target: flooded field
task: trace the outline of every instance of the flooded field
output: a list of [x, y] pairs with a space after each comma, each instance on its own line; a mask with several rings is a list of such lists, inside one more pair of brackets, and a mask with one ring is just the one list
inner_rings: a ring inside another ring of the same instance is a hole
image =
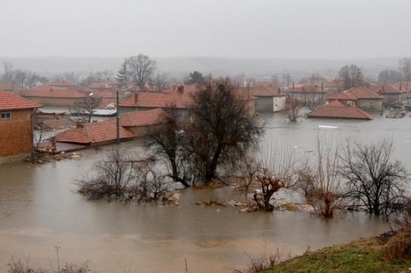
[[[137, 206], [105, 201], [91, 202], [75, 193], [76, 187], [73, 180], [87, 174], [95, 160], [101, 158], [103, 151], [90, 150], [82, 152], [83, 158], [39, 165], [17, 163], [0, 166], [0, 272], [6, 272], [8, 263], [12, 257], [25, 259], [30, 256], [30, 264], [50, 268], [50, 261], [55, 264], [55, 246], [60, 246], [60, 260], [80, 264], [89, 259], [92, 271], [107, 272], [123, 272], [122, 269], [131, 267], [131, 272], [185, 272], [185, 260], [190, 273], [217, 272], [229, 272], [234, 268], [243, 268], [254, 258], [275, 253], [278, 249], [285, 254], [301, 254], [309, 247], [313, 249], [381, 233], [388, 229], [387, 222], [361, 214], [350, 214], [329, 221], [301, 212], [242, 213], [235, 207], [202, 207], [194, 205], [195, 202], [214, 199], [223, 200], [238, 198], [237, 194], [228, 188], [213, 190], [185, 190], [181, 192], [180, 207], [168, 207], [149, 205]], [[288, 148], [301, 155], [314, 150], [317, 135], [324, 132], [341, 142], [348, 138], [364, 141], [378, 140], [382, 137], [392, 138], [395, 146], [395, 158], [402, 160], [407, 168], [411, 169], [409, 157], [411, 150], [411, 118], [395, 119], [378, 118], [370, 122], [319, 120], [304, 119], [296, 124], [290, 124], [278, 115], [263, 115], [267, 129], [261, 150]], [[143, 151], [141, 141], [120, 144], [128, 149], [138, 153]], [[337, 127], [332, 129], [323, 125]]]

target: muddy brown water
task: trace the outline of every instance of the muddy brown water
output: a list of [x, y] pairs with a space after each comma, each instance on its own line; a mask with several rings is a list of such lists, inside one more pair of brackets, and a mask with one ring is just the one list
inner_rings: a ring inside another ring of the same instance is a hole
[[[181, 191], [180, 207], [166, 207], [154, 205], [137, 206], [105, 201], [91, 202], [76, 194], [73, 179], [86, 175], [94, 161], [102, 157], [102, 151], [82, 151], [83, 158], [39, 165], [17, 163], [0, 165], [0, 272], [7, 272], [7, 265], [13, 257], [24, 260], [30, 257], [30, 264], [36, 267], [50, 268], [50, 261], [56, 269], [55, 246], [59, 246], [60, 260], [80, 264], [89, 259], [91, 269], [101, 272], [124, 272], [131, 268], [130, 272], [185, 272], [185, 261], [190, 273], [214, 272], [229, 272], [234, 268], [242, 268], [248, 265], [251, 259], [281, 251], [285, 256], [301, 254], [309, 247], [313, 249], [381, 233], [389, 229], [388, 224], [381, 219], [361, 214], [349, 214], [328, 221], [302, 212], [240, 213], [238, 207], [201, 207], [192, 204], [198, 201], [235, 199], [237, 194], [227, 188], [212, 190], [196, 190], [190, 189]], [[315, 151], [315, 137], [322, 132], [341, 141], [348, 138], [364, 141], [378, 140], [382, 137], [393, 138], [395, 145], [394, 156], [402, 161], [411, 170], [409, 156], [411, 149], [411, 117], [394, 120], [377, 117], [373, 122], [359, 122], [304, 119], [296, 124], [290, 124], [277, 115], [262, 115], [266, 120], [267, 131], [262, 144], [263, 150], [288, 148], [301, 155]], [[138, 141], [120, 144], [125, 148], [142, 153], [142, 143]], [[328, 126], [338, 127], [331, 130]]]

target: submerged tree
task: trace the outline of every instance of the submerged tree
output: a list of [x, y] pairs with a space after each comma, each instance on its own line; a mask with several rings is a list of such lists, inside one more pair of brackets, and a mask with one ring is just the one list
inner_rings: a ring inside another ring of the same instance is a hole
[[285, 106], [284, 110], [284, 114], [287, 119], [292, 122], [296, 122], [297, 120], [300, 116], [300, 112], [303, 106], [303, 103], [299, 100], [296, 98], [286, 98]]
[[384, 140], [377, 143], [369, 144], [361, 144], [357, 143], [353, 145], [348, 142], [343, 150], [341, 158], [342, 166], [340, 174], [346, 180], [346, 187], [344, 197], [354, 205], [358, 205], [366, 207], [368, 213], [376, 215], [383, 215], [387, 216], [403, 207], [406, 200], [404, 195], [406, 183], [409, 177], [408, 172], [400, 161], [392, 159], [393, 145], [392, 141]]
[[190, 165], [187, 161], [186, 155], [183, 151], [184, 143], [184, 131], [180, 130], [182, 129], [181, 122], [182, 118], [177, 109], [172, 105], [161, 114], [158, 119], [159, 123], [157, 126], [149, 130], [149, 133], [146, 138], [147, 142], [147, 147], [150, 153], [154, 156], [166, 166], [168, 172], [168, 176], [176, 182], [180, 182], [186, 187], [190, 186], [191, 175], [188, 169]]
[[191, 96], [191, 101], [188, 105], [188, 110], [192, 122], [187, 125], [186, 130], [186, 138], [185, 151], [190, 157], [193, 167], [202, 177], [206, 182], [219, 177], [217, 176], [217, 168], [225, 165], [238, 163], [250, 148], [257, 144], [259, 138], [263, 133], [263, 128], [257, 124], [256, 118], [249, 110], [249, 102], [248, 98], [238, 91], [238, 86], [228, 78], [208, 82], [199, 88], [200, 89]]

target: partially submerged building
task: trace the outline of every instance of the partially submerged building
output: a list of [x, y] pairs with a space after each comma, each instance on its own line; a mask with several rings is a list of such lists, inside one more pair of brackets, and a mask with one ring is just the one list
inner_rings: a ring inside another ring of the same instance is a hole
[[373, 116], [365, 111], [358, 108], [354, 106], [347, 105], [337, 100], [331, 102], [318, 108], [307, 114], [307, 118], [322, 118], [345, 119], [352, 119], [373, 120], [374, 118]]
[[42, 106], [40, 105], [13, 94], [1, 91], [0, 92], [0, 163], [18, 160], [30, 154], [33, 149], [33, 122], [32, 120], [34, 112], [38, 108]]

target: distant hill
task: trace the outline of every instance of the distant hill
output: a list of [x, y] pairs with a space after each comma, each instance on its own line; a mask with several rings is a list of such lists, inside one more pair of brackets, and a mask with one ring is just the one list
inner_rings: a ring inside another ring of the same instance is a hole
[[[275, 74], [280, 74], [285, 68], [294, 74], [299, 74], [319, 72], [325, 76], [334, 77], [339, 69], [344, 65], [353, 63], [361, 67], [367, 76], [375, 76], [379, 71], [389, 68], [397, 70], [399, 57], [376, 58], [370, 59], [332, 60], [308, 59], [262, 59], [199, 57], [181, 57], [159, 58], [152, 57], [157, 63], [160, 71], [176, 75], [187, 73], [191, 71], [197, 70], [205, 74], [211, 73], [215, 76], [224, 76], [228, 75], [232, 76], [240, 74], [267, 76]], [[14, 69], [18, 68], [35, 71], [47, 75], [73, 71], [80, 73], [85, 73], [101, 71], [107, 69], [117, 71], [124, 57], [96, 58], [82, 58], [48, 57], [14, 58], [0, 57], [0, 62], [9, 61], [14, 63]]]

